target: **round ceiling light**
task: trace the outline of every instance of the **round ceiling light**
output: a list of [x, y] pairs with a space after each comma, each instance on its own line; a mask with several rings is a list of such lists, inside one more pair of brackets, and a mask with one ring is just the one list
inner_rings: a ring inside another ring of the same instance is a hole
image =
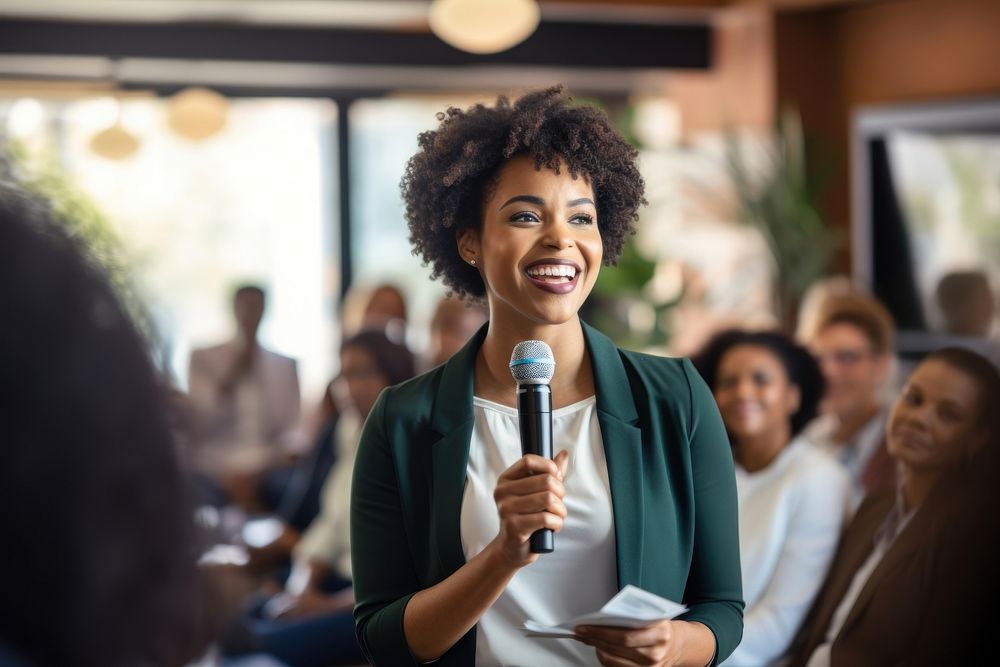
[[109, 160], [123, 160], [136, 153], [139, 147], [139, 140], [116, 122], [115, 124], [92, 137], [89, 146], [94, 153]]
[[447, 43], [466, 52], [478, 54], [493, 54], [509, 49], [528, 38], [538, 27], [540, 16], [539, 4], [534, 0], [434, 0], [430, 7], [429, 22], [433, 33]]
[[224, 96], [210, 89], [199, 87], [190, 87], [179, 92], [170, 99], [168, 113], [168, 121], [171, 128], [180, 135], [193, 140], [204, 140], [222, 130], [226, 123], [228, 114], [228, 101]]

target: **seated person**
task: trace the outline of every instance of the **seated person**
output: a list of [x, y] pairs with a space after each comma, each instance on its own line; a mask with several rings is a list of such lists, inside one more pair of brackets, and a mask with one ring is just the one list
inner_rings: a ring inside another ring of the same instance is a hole
[[886, 308], [874, 298], [858, 292], [829, 296], [819, 308], [814, 335], [804, 342], [819, 362], [826, 384], [826, 392], [821, 405], [822, 415], [805, 428], [803, 435], [811, 444], [830, 455], [843, 465], [853, 485], [852, 508], [857, 506], [867, 493], [894, 486], [894, 467], [885, 450], [884, 441], [887, 391], [890, 385], [895, 361], [894, 323]]
[[300, 404], [299, 386], [295, 361], [264, 348], [257, 340], [258, 329], [265, 310], [265, 293], [259, 286], [245, 285], [236, 290], [233, 299], [233, 313], [238, 330], [231, 341], [212, 347], [194, 350], [191, 355], [189, 370], [189, 400], [195, 416], [196, 441], [192, 457], [194, 468], [207, 479], [215, 504], [237, 503], [249, 510], [261, 510], [258, 485], [263, 474], [286, 459], [285, 447], [293, 440], [299, 416]]
[[984, 619], [996, 619], [995, 602], [996, 520], [975, 517], [995, 510], [995, 505], [986, 508], [983, 498], [995, 498], [998, 435], [997, 398], [1000, 394], [1000, 375], [984, 358], [964, 349], [946, 348], [931, 354], [917, 366], [890, 413], [887, 428], [888, 452], [900, 464], [899, 488], [867, 497], [845, 533], [823, 588], [798, 635], [792, 665], [814, 667], [843, 666], [972, 664], [965, 661], [983, 648], [984, 637], [996, 627]]
[[166, 395], [150, 362], [149, 350], [107, 280], [82, 244], [66, 232], [48, 207], [12, 187], [0, 162], [0, 411], [3, 415], [0, 454], [0, 523], [6, 539], [0, 554], [0, 663], [24, 665], [71, 665], [82, 667], [178, 666], [187, 664], [204, 650], [194, 642], [199, 589], [193, 511], [168, 420]]
[[256, 601], [227, 646], [228, 653], [269, 653], [293, 667], [313, 665], [354, 664], [365, 661], [356, 642], [352, 613], [354, 601], [351, 579], [349, 508], [355, 453], [363, 423], [382, 390], [412, 377], [414, 372], [414, 357], [404, 345], [391, 342], [382, 330], [360, 332], [344, 342], [341, 351], [341, 370], [339, 381], [344, 390], [336, 393], [343, 402], [340, 417], [330, 429], [333, 438], [324, 445], [336, 450], [336, 461], [322, 487], [320, 513], [300, 538], [290, 525], [278, 541], [284, 548], [293, 550], [293, 567], [284, 593], [267, 601]]
[[728, 432], [736, 465], [740, 550], [745, 607], [743, 640], [724, 665], [751, 666], [771, 664], [786, 652], [820, 585], [835, 551], [848, 506], [850, 484], [838, 463], [801, 440], [798, 433], [815, 414], [824, 387], [819, 368], [808, 352], [778, 333], [730, 331], [715, 336], [696, 363], [713, 392]]
[[[256, 572], [266, 571], [286, 562], [302, 533], [308, 529], [322, 509], [324, 484], [343, 450], [344, 429], [359, 428], [357, 405], [365, 406], [373, 402], [382, 388], [402, 382], [414, 376], [414, 358], [407, 348], [390, 340], [387, 334], [379, 330], [366, 330], [345, 340], [341, 348], [341, 364], [363, 361], [364, 367], [375, 363], [381, 375], [377, 382], [366, 389], [370, 396], [362, 394], [364, 387], [356, 382], [352, 383], [341, 375], [330, 382], [326, 392], [335, 406], [327, 420], [320, 429], [310, 452], [295, 465], [283, 486], [275, 506], [277, 516], [283, 523], [282, 532], [268, 545], [251, 545], [249, 551], [252, 567]], [[346, 421], [340, 418], [347, 411]], [[361, 421], [367, 413], [362, 410]]]

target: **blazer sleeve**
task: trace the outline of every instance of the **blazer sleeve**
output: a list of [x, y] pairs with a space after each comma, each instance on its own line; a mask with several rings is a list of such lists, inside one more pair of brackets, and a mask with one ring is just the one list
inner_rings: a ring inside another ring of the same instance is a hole
[[406, 643], [403, 627], [403, 614], [409, 599], [421, 588], [407, 543], [396, 469], [386, 430], [386, 405], [390, 389], [380, 395], [365, 425], [359, 444], [353, 477], [351, 505], [351, 537], [354, 591], [356, 600], [354, 612], [358, 642], [371, 665], [417, 665]]
[[688, 433], [693, 480], [694, 534], [692, 561], [684, 596], [689, 611], [679, 618], [683, 620], [700, 622], [712, 630], [716, 640], [716, 653], [710, 665], [716, 665], [728, 657], [740, 643], [743, 630], [743, 599], [738, 537], [738, 515], [733, 458], [726, 433], [713, 396], [688, 359], [684, 359], [683, 368], [690, 390], [690, 403], [688, 419]]

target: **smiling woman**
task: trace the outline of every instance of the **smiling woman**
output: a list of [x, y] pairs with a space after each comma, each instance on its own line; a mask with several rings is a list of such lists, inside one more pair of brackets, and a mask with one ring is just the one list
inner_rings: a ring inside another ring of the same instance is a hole
[[892, 409], [887, 426], [887, 449], [899, 466], [899, 487], [895, 492], [875, 493], [866, 498], [846, 531], [821, 592], [799, 636], [797, 654], [790, 664], [817, 667], [832, 665], [883, 665], [982, 664], [982, 637], [995, 630], [998, 615], [994, 599], [1000, 587], [996, 570], [1000, 536], [995, 520], [980, 517], [986, 507], [996, 507], [996, 479], [1000, 440], [1000, 415], [994, 407], [1000, 392], [1000, 375], [985, 358], [964, 349], [946, 347], [931, 354], [917, 366]]
[[[355, 469], [351, 517], [358, 637], [366, 656], [375, 665], [402, 665], [439, 660], [441, 665], [505, 664], [586, 665], [703, 665], [723, 660], [740, 640], [742, 617], [733, 468], [725, 433], [708, 390], [686, 360], [658, 358], [617, 349], [611, 341], [580, 321], [578, 311], [595, 285], [601, 266], [616, 261], [644, 200], [635, 151], [596, 109], [572, 104], [558, 87], [509, 101], [439, 114], [440, 128], [420, 135], [420, 151], [411, 159], [402, 183], [413, 247], [458, 296], [488, 302], [490, 321], [444, 365], [382, 394], [365, 425]], [[515, 344], [540, 339], [554, 351], [556, 363], [551, 381], [554, 460], [521, 454], [515, 384], [507, 365]], [[688, 605], [687, 614], [638, 629], [579, 627], [575, 639], [526, 639], [519, 630], [527, 618], [552, 625], [596, 610], [628, 583]], [[529, 536], [543, 527], [558, 533], [555, 551], [542, 556], [529, 550]]]
[[739, 536], [746, 610], [744, 640], [725, 664], [730, 667], [765, 665], [777, 662], [787, 650], [818, 589], [835, 552], [847, 508], [849, 485], [846, 475], [832, 458], [812, 447], [798, 435], [815, 414], [825, 385], [817, 363], [807, 351], [779, 333], [731, 330], [717, 335], [695, 362], [714, 393], [734, 451], [739, 509]]

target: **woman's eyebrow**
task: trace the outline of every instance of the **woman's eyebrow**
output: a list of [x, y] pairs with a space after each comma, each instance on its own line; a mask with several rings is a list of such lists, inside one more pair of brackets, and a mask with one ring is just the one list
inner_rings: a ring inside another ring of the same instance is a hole
[[[497, 209], [500, 210], [513, 203], [520, 202], [524, 202], [543, 207], [545, 204], [545, 200], [539, 197], [528, 195], [516, 195], [505, 202]], [[567, 202], [567, 207], [574, 207], [588, 204], [597, 207], [590, 198], [584, 197], [576, 199]]]
[[500, 210], [515, 202], [524, 202], [536, 205], [543, 208], [545, 204], [545, 199], [530, 195], [517, 195], [507, 200], [498, 210]]

